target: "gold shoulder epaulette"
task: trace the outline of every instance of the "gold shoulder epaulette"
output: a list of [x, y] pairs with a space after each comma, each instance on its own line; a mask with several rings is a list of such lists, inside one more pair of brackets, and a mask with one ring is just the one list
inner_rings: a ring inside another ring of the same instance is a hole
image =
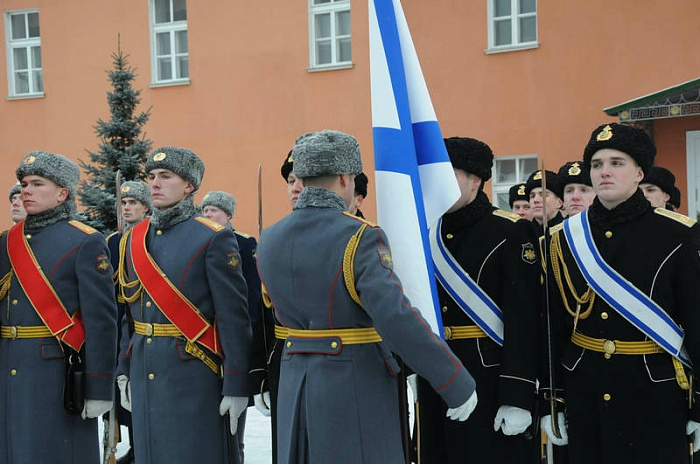
[[697, 221], [689, 217], [682, 214], [661, 208], [655, 208], [655, 213], [669, 218], [685, 225], [688, 227], [691, 227], [695, 225]]
[[217, 232], [221, 231], [222, 230], [226, 228], [222, 225], [214, 221], [204, 217], [196, 216], [195, 219], [196, 220], [201, 223], [205, 225], [211, 229]]
[[352, 214], [347, 211], [344, 211], [343, 214], [358, 221], [362, 223], [367, 224], [367, 226], [375, 228], [379, 226], [378, 225], [364, 218], [359, 217]]
[[493, 215], [505, 218], [511, 220], [512, 222], [516, 222], [522, 218], [518, 215], [514, 213], [499, 209], [497, 209], [492, 212]]
[[550, 235], [556, 233], [562, 229], [563, 227], [563, 223], [559, 223], [549, 228]]
[[236, 230], [235, 232], [234, 230], [235, 234], [236, 234], [241, 236], [245, 238], [251, 238], [251, 236], [247, 234], [240, 232]]
[[72, 226], [83, 232], [88, 235], [99, 232], [96, 229], [81, 222], [76, 220], [72, 220], [68, 222], [71, 226]]

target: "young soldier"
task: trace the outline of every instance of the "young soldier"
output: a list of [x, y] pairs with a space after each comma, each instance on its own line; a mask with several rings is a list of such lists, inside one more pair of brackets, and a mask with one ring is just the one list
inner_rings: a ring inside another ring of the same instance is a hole
[[528, 178], [525, 184], [525, 192], [529, 199], [531, 208], [532, 222], [537, 229], [540, 236], [544, 234], [542, 226], [544, 219], [543, 213], [546, 208], [547, 222], [548, 226], [551, 227], [561, 222], [563, 217], [560, 211], [562, 204], [560, 187], [557, 175], [551, 171], [545, 171], [546, 192], [543, 192], [542, 185], [542, 171], [539, 170], [532, 173]]
[[123, 240], [124, 252], [120, 258], [120, 285], [134, 321], [134, 334], [129, 342], [122, 342], [118, 370], [122, 404], [132, 411], [136, 463], [200, 462], [215, 463], [239, 462], [239, 455], [235, 435], [239, 415], [247, 407], [252, 381], [248, 372], [251, 332], [246, 299], [247, 290], [241, 270], [241, 261], [236, 241], [231, 230], [197, 214], [192, 196], [200, 186], [205, 166], [194, 152], [184, 148], [162, 147], [152, 153], [145, 164], [153, 206], [153, 215], [130, 229]]
[[103, 236], [95, 230], [73, 219], [76, 211], [75, 198], [80, 172], [78, 165], [60, 155], [35, 150], [24, 157], [15, 173], [22, 186], [22, 198], [28, 216], [0, 238], [0, 263], [4, 276], [0, 292], [0, 373], [0, 463], [57, 462], [79, 464], [100, 462], [96, 417], [110, 410], [112, 405], [117, 336], [116, 307], [109, 254]]
[[[221, 191], [210, 191], [205, 196], [200, 206], [204, 216], [233, 231], [238, 245], [243, 275], [245, 279], [248, 291], [247, 296], [248, 308], [254, 335], [253, 340], [251, 373], [255, 372], [261, 378], [265, 372], [265, 346], [261, 316], [261, 285], [255, 259], [257, 244], [255, 238], [235, 230], [231, 223], [236, 207], [236, 199], [231, 194]], [[247, 414], [244, 410], [239, 418], [237, 436], [242, 464], [244, 460], [244, 434]]]
[[675, 186], [675, 175], [667, 169], [659, 166], [653, 166], [649, 172], [645, 173], [645, 177], [642, 181], [639, 186], [645, 197], [654, 208], [665, 208], [671, 210], [669, 206], [669, 202]]
[[531, 462], [538, 445], [527, 430], [531, 423], [536, 390], [535, 383], [538, 365], [537, 338], [539, 323], [539, 259], [536, 251], [537, 237], [530, 223], [516, 214], [494, 208], [483, 191], [484, 183], [490, 179], [493, 155], [489, 145], [471, 138], [453, 137], [444, 140], [462, 193], [461, 197], [441, 219], [431, 233], [431, 242], [441, 243], [439, 256], [433, 256], [438, 277], [438, 288], [445, 335], [448, 345], [473, 375], [479, 388], [479, 402], [470, 421], [458, 423], [445, 419], [445, 405], [423, 380], [419, 381], [419, 437], [420, 463], [460, 463], [464, 462], [515, 463]]
[[[553, 334], [562, 334], [555, 344], [554, 366], [560, 366], [556, 393], [566, 410], [556, 415], [564, 436], [560, 440], [552, 437], [551, 416], [542, 417], [542, 426], [554, 443], [569, 443], [570, 463], [608, 463], [619, 462], [679, 464], [688, 462], [688, 435], [694, 435], [694, 445], [698, 444], [698, 405], [692, 402], [694, 386], [687, 367], [700, 359], [700, 311], [700, 292], [696, 289], [700, 278], [700, 229], [693, 219], [659, 208], [653, 209], [638, 187], [645, 174], [649, 173], [656, 153], [655, 145], [642, 129], [612, 123], [599, 126], [594, 130], [584, 152], [584, 165], [589, 166], [593, 187], [597, 196], [589, 209], [568, 219], [552, 235], [552, 259], [548, 268]], [[546, 374], [544, 392], [551, 392]]]
[[12, 187], [9, 193], [10, 208], [11, 218], [14, 224], [15, 224], [26, 218], [26, 211], [24, 208], [21, 196], [21, 187], [20, 183], [15, 183]]
[[354, 136], [327, 130], [302, 135], [296, 142], [293, 151], [295, 174], [304, 180], [305, 186], [292, 213], [263, 231], [258, 248], [258, 264], [262, 280], [274, 306], [276, 315], [286, 331], [278, 399], [278, 461], [290, 464], [345, 462], [380, 464], [403, 462], [396, 377], [398, 366], [390, 351], [394, 351], [417, 372], [429, 379], [449, 406], [448, 416], [465, 421], [476, 404], [474, 383], [469, 373], [441, 339], [433, 334], [428, 325], [402, 293], [398, 278], [393, 274], [391, 255], [386, 236], [381, 229], [346, 211], [354, 192], [354, 177], [363, 170], [359, 148]]
[[559, 170], [557, 174], [558, 179], [563, 198], [563, 208], [564, 216], [569, 217], [586, 209], [591, 205], [595, 196], [591, 183], [589, 169], [579, 161], [565, 163]]
[[286, 157], [281, 169], [281, 175], [287, 183], [287, 191], [290, 203], [293, 208], [295, 205], [301, 192], [304, 188], [302, 180], [297, 178], [293, 170], [293, 155], [291, 150]]
[[529, 198], [525, 193], [525, 184], [515, 184], [509, 190], [509, 205], [513, 213], [528, 221], [532, 220], [530, 203], [529, 202]]

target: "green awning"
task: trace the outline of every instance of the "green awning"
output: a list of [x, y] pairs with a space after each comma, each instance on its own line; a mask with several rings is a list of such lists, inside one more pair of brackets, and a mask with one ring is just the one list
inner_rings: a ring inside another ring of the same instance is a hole
[[639, 121], [700, 115], [700, 77], [693, 80], [647, 95], [604, 109], [605, 113], [610, 116], [618, 116], [620, 122]]

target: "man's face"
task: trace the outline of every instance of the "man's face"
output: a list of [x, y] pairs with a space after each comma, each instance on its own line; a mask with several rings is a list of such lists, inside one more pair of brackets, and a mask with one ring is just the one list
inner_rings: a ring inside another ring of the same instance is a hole
[[127, 224], [133, 224], [143, 219], [148, 211], [148, 207], [140, 201], [133, 198], [127, 198], [122, 198], [121, 202], [122, 206], [122, 217]]
[[152, 199], [152, 203], [155, 208], [166, 209], [177, 204], [194, 191], [194, 186], [184, 179], [170, 170], [158, 168], [152, 170], [148, 173], [149, 187], [151, 191]]
[[530, 202], [532, 218], [542, 225], [543, 221], [543, 210], [546, 208], [547, 222], [556, 216], [562, 205], [561, 199], [551, 191], [547, 189], [543, 196], [542, 187], [535, 187], [530, 192]]
[[670, 195], [666, 193], [657, 186], [653, 184], [643, 183], [638, 186], [642, 191], [646, 199], [650, 202], [653, 207], [658, 208], [665, 208], [667, 203], [670, 198]]
[[644, 175], [643, 171], [632, 157], [619, 150], [606, 148], [598, 151], [591, 157], [591, 178], [594, 190], [601, 204], [608, 209], [612, 209], [632, 196], [636, 191]]
[[567, 217], [570, 217], [588, 208], [592, 204], [595, 197], [595, 193], [592, 187], [585, 184], [574, 183], [570, 183], [565, 186], [563, 194], [563, 208]]
[[293, 208], [296, 203], [300, 194], [304, 188], [303, 181], [295, 176], [294, 172], [290, 172], [290, 173], [287, 179], [287, 191], [290, 203]]
[[35, 175], [28, 175], [21, 180], [23, 204], [27, 214], [34, 215], [51, 209], [65, 202], [68, 196], [68, 189], [61, 187], [51, 180], [46, 178]]
[[531, 210], [530, 203], [525, 200], [514, 200], [512, 208], [512, 212], [527, 220], [532, 220], [531, 214]]
[[208, 205], [204, 207], [202, 212], [204, 216], [216, 222], [221, 225], [226, 226], [230, 220], [231, 216], [223, 210], [215, 206], [211, 205]]
[[15, 224], [26, 218], [27, 213], [23, 205], [21, 194], [20, 192], [13, 195], [10, 204], [11, 208], [11, 218]]

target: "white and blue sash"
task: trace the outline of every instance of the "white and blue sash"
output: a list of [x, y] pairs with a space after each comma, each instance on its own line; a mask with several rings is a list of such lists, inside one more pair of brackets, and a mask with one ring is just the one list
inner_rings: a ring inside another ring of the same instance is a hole
[[504, 326], [502, 312], [495, 303], [476, 283], [459, 264], [447, 249], [440, 233], [442, 218], [430, 230], [429, 234], [430, 246], [437, 279], [457, 305], [494, 341], [502, 346], [504, 337]]
[[666, 312], [654, 301], [622, 276], [605, 262], [595, 246], [587, 216], [588, 211], [584, 211], [564, 221], [563, 230], [569, 246], [579, 268], [588, 284], [609, 305], [627, 320], [670, 354], [689, 367], [693, 366], [683, 346], [684, 332]]

